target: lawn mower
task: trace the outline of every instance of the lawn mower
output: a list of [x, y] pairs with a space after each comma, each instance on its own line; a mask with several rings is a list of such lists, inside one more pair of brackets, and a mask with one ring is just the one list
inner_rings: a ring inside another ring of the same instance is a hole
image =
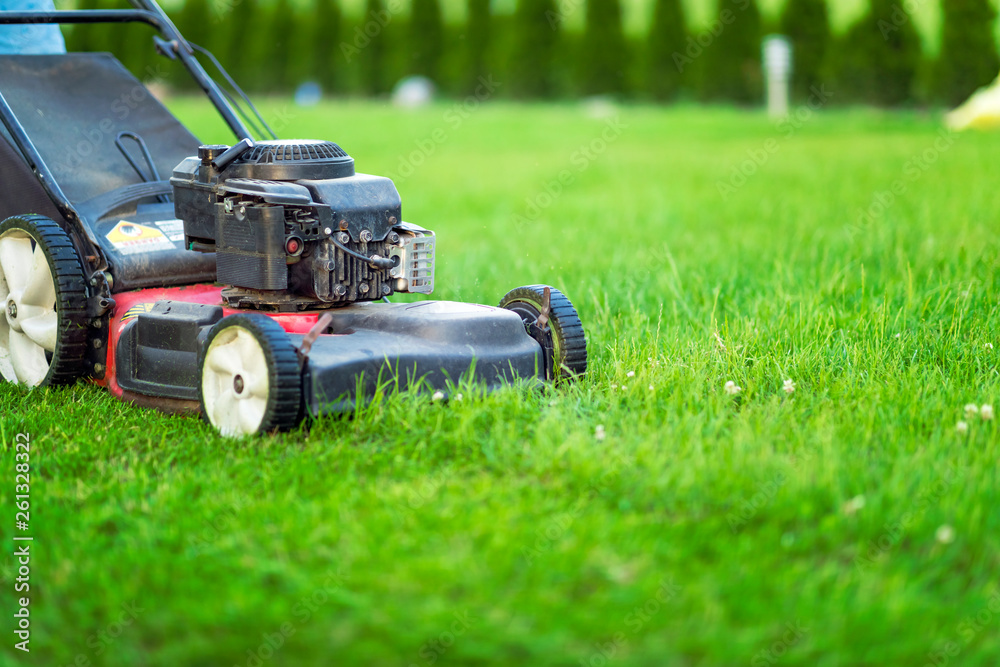
[[[348, 411], [386, 388], [434, 392], [439, 399], [465, 377], [491, 390], [513, 382], [551, 382], [582, 376], [587, 365], [585, 331], [571, 302], [555, 288], [537, 285], [512, 289], [496, 307], [442, 301], [388, 302], [394, 293], [430, 294], [434, 286], [435, 236], [430, 230], [403, 220], [399, 193], [390, 179], [356, 172], [354, 159], [336, 143], [323, 140], [280, 140], [241, 89], [208, 51], [185, 40], [154, 0], [131, 0], [131, 9], [0, 12], [0, 24], [143, 23], [153, 27], [156, 52], [184, 65], [236, 137], [231, 145], [202, 144], [117, 59], [106, 53], [0, 56], [0, 237], [0, 371], [5, 381], [35, 387], [72, 383], [87, 377], [125, 401], [173, 412], [197, 412], [224, 435], [237, 436], [293, 428], [305, 418]], [[219, 85], [198, 59], [209, 61], [227, 85]]]

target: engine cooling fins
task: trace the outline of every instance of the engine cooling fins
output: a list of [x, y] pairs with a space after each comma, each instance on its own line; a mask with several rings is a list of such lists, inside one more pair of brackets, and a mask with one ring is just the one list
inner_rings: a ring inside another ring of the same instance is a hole
[[336, 143], [319, 140], [277, 140], [257, 142], [224, 170], [225, 178], [244, 178], [281, 181], [305, 179], [311, 180], [332, 179], [354, 176], [354, 159]]

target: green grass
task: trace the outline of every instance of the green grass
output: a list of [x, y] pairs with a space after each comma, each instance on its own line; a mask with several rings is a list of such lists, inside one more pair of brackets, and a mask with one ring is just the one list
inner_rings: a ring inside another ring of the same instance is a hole
[[[579, 151], [608, 127], [580, 106], [489, 105], [454, 127], [447, 104], [409, 113], [366, 102], [292, 110], [282, 134], [334, 138], [356, 157], [359, 171], [398, 173], [401, 159], [441, 127], [446, 137], [411, 177], [399, 181], [406, 218], [438, 232], [438, 298], [495, 303], [509, 287], [537, 282], [556, 284], [574, 300], [588, 329], [591, 370], [585, 381], [553, 391], [508, 390], [485, 396], [466, 386], [462, 402], [433, 403], [426, 396], [389, 396], [350, 418], [328, 418], [292, 434], [233, 442], [219, 438], [198, 420], [127, 407], [94, 386], [27, 392], [0, 386], [0, 432], [9, 479], [0, 486], [4, 547], [2, 664], [90, 665], [254, 665], [264, 644], [262, 665], [505, 664], [532, 665], [901, 665], [950, 664], [995, 666], [1000, 649], [998, 582], [1000, 532], [997, 423], [971, 418], [966, 436], [955, 430], [966, 403], [1000, 403], [1000, 247], [996, 235], [999, 134], [962, 135], [937, 153], [938, 117], [839, 111], [815, 115], [789, 135], [759, 115], [725, 109], [624, 107], [618, 111], [622, 132], [582, 170]], [[12, 651], [12, 442], [19, 431], [32, 437], [32, 654]], [[775, 147], [761, 168], [724, 201], [717, 187], [743, 159]], [[573, 179], [529, 225], [512, 223], [564, 169]], [[899, 178], [907, 188], [879, 218], [858, 228], [858, 212]], [[207, 139], [216, 138], [201, 106], [181, 99], [173, 107]], [[923, 170], [908, 162], [927, 151], [935, 162]], [[954, 541], [935, 539], [941, 526], [952, 526]], [[737, 397], [723, 391], [728, 380], [744, 388]]]

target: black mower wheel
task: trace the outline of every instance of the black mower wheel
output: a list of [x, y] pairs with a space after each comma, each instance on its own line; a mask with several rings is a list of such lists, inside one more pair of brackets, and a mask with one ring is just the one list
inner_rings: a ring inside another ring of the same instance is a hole
[[41, 215], [22, 215], [9, 218], [0, 223], [0, 308], [0, 374], [4, 381], [35, 387], [70, 384], [87, 372], [86, 285], [82, 266], [69, 236], [57, 223]]
[[293, 429], [301, 421], [302, 385], [301, 371], [296, 349], [285, 331], [272, 318], [259, 314], [237, 314], [223, 318], [210, 331], [201, 358], [199, 391], [202, 416], [223, 435], [233, 437]]
[[522, 319], [529, 334], [537, 338], [542, 336], [552, 352], [549, 380], [575, 379], [584, 375], [587, 367], [586, 337], [582, 323], [575, 308], [567, 297], [555, 287], [549, 287], [549, 309], [548, 320], [539, 328], [536, 323], [544, 308], [546, 285], [533, 285], [516, 288], [507, 293], [500, 302], [500, 307], [516, 312]]

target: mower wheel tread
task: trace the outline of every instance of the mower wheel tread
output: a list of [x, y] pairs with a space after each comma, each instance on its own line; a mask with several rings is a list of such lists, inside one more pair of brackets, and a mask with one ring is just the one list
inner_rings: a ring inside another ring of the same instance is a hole
[[[549, 322], [557, 347], [558, 359], [554, 360], [553, 368], [556, 379], [568, 379], [581, 377], [586, 373], [587, 361], [586, 336], [583, 325], [575, 308], [569, 299], [559, 290], [550, 286], [550, 309]], [[529, 305], [535, 314], [541, 311], [544, 298], [545, 285], [532, 285], [512, 289], [500, 302], [500, 308], [509, 308], [519, 302]]]
[[86, 306], [87, 298], [86, 282], [79, 258], [71, 240], [62, 227], [48, 217], [35, 214], [12, 216], [0, 223], [0, 236], [12, 228], [28, 233], [43, 250], [48, 260], [56, 294], [56, 308], [58, 315], [58, 335], [49, 370], [40, 386], [51, 386], [72, 384], [79, 378], [87, 374], [88, 368], [86, 359], [88, 338]]

